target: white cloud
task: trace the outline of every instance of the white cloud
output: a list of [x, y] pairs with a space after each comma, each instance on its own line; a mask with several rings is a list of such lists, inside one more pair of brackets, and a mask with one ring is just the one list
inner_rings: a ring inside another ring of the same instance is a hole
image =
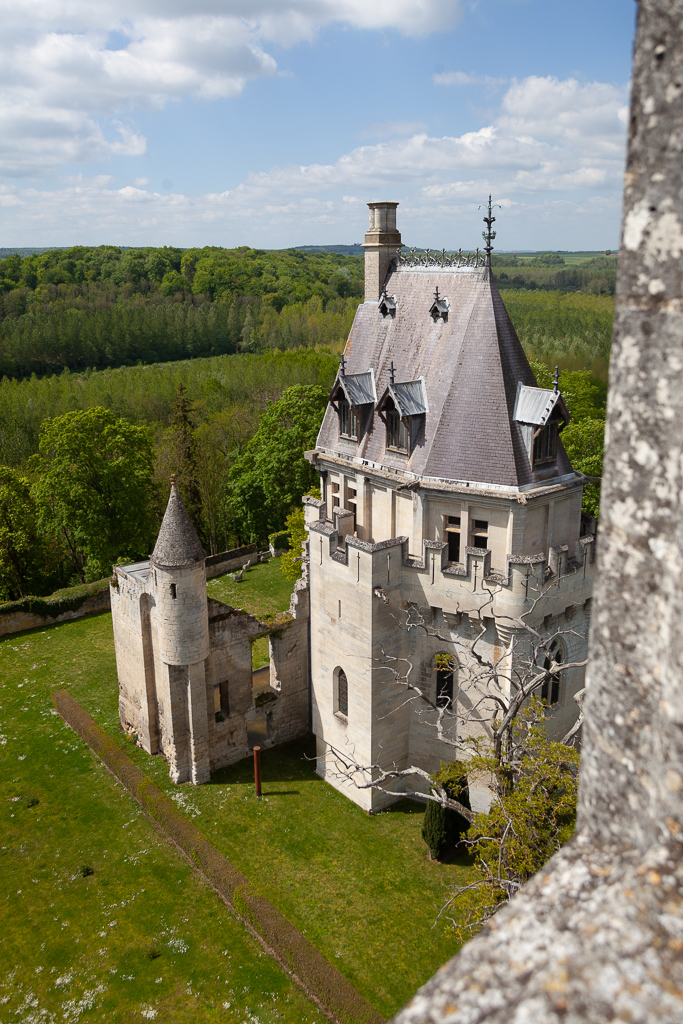
[[388, 121], [381, 123], [377, 122], [371, 125], [358, 134], [358, 138], [375, 139], [392, 138], [390, 137], [411, 135], [417, 132], [424, 132], [427, 128], [427, 124], [423, 122], [399, 121]]
[[507, 83], [508, 79], [495, 77], [470, 74], [460, 71], [455, 71], [451, 72], [442, 72], [433, 75], [433, 80], [435, 84], [445, 86], [460, 86], [475, 85], [498, 86]]
[[[616, 244], [625, 143], [624, 109], [625, 91], [612, 85], [533, 77], [512, 83], [502, 98], [499, 114], [479, 129], [456, 136], [433, 136], [424, 131], [355, 148], [332, 163], [277, 167], [249, 175], [232, 191], [193, 197], [148, 191], [144, 178], [118, 190], [105, 180], [71, 183], [66, 190], [5, 190], [0, 199], [7, 207], [5, 237], [23, 244], [60, 244], [75, 240], [153, 243], [285, 246], [310, 242], [360, 240], [366, 224], [365, 199], [384, 198], [399, 199], [405, 240], [422, 244], [477, 245], [481, 229], [477, 207], [490, 192], [506, 209], [503, 247], [570, 247], [573, 236], [578, 249]], [[51, 237], [36, 233], [35, 225], [51, 224]]]
[[460, 20], [460, 0], [195, 0], [190, 9], [184, 0], [49, 0], [0, 0], [3, 31], [0, 41], [0, 131], [4, 140], [0, 152], [0, 172], [9, 175], [34, 175], [73, 161], [83, 162], [122, 153], [133, 155], [143, 152], [145, 144], [132, 129], [118, 125], [119, 140], [100, 121], [138, 108], [153, 109], [187, 96], [208, 100], [239, 95], [250, 80], [272, 76], [278, 71], [275, 59], [266, 50], [271, 42], [285, 45], [313, 39], [318, 29], [334, 21], [365, 29], [393, 29], [411, 37], [452, 27]]

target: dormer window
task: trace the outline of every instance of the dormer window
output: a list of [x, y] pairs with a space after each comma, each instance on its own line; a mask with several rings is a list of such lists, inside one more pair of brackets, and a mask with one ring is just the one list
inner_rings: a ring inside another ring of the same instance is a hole
[[393, 361], [390, 366], [390, 376], [389, 383], [377, 406], [378, 414], [385, 424], [387, 433], [386, 447], [391, 450], [409, 454], [417, 442], [420, 430], [423, 426], [427, 405], [423, 379], [399, 383], [395, 379], [395, 371]]
[[359, 434], [359, 422], [358, 415], [345, 399], [338, 402], [340, 435], [357, 441]]
[[434, 300], [430, 308], [429, 313], [434, 322], [447, 322], [450, 309], [450, 304], [448, 298], [439, 295], [438, 286], [435, 290], [435, 295]]
[[396, 295], [388, 296], [385, 290], [379, 300], [378, 307], [383, 318], [391, 317], [395, 317], [397, 305], [397, 299]]
[[347, 374], [344, 357], [342, 357], [340, 369], [329, 400], [338, 417], [340, 438], [348, 440], [359, 441], [364, 430], [368, 428], [376, 398], [373, 370], [358, 374]]
[[387, 409], [386, 415], [387, 435], [387, 447], [403, 452], [408, 452], [409, 448], [409, 438], [407, 426], [403, 421], [395, 408], [393, 409]]
[[557, 456], [558, 422], [554, 419], [544, 427], [541, 427], [535, 431], [533, 446], [533, 465], [555, 462]]
[[545, 477], [558, 473], [556, 467], [559, 434], [569, 420], [569, 413], [556, 383], [552, 390], [530, 387], [519, 382], [513, 419], [519, 424], [522, 437], [532, 469], [537, 469]]

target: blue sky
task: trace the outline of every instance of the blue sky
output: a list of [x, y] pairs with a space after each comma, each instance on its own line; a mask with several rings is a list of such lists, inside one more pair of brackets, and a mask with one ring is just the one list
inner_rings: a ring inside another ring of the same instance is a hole
[[474, 247], [480, 240], [480, 204], [491, 190], [499, 204], [497, 245], [502, 249], [599, 249], [618, 245], [630, 65], [636, 6], [631, 0], [317, 0], [196, 0], [190, 8], [174, 0], [2, 0], [4, 27], [0, 45], [0, 245], [100, 244], [250, 245], [264, 247], [362, 241], [369, 199], [399, 200], [398, 222], [406, 244]]

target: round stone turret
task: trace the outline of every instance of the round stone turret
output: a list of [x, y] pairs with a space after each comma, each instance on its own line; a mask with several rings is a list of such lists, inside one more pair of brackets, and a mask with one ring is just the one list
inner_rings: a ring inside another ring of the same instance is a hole
[[209, 653], [209, 636], [205, 562], [206, 555], [172, 477], [170, 497], [151, 560], [152, 571], [154, 575], [159, 651], [162, 660], [168, 665], [191, 665], [205, 660]]

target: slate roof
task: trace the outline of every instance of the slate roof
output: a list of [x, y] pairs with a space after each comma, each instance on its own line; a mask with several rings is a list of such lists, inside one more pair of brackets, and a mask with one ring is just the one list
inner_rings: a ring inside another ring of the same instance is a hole
[[170, 568], [188, 566], [205, 559], [206, 554], [197, 535], [195, 528], [179, 495], [175, 480], [172, 480], [170, 496], [151, 560], [156, 565]]
[[[536, 381], [501, 298], [496, 283], [484, 269], [434, 268], [398, 268], [389, 272], [385, 291], [397, 295], [396, 315], [383, 318], [375, 301], [359, 305], [344, 353], [347, 375], [373, 372], [377, 394], [383, 395], [390, 384], [390, 365], [393, 360], [396, 380], [414, 382], [422, 378], [428, 410], [408, 458], [386, 450], [384, 425], [375, 413], [358, 443], [339, 437], [338, 417], [329, 405], [317, 441], [318, 450], [362, 458], [389, 468], [407, 471], [423, 477], [513, 487], [528, 486], [539, 480], [532, 469], [515, 412], [518, 384], [536, 389]], [[449, 301], [448, 319], [434, 321], [429, 314], [437, 286], [441, 297]], [[556, 474], [573, 472], [563, 448], [559, 445]], [[543, 467], [542, 480], [548, 481], [548, 467]]]

